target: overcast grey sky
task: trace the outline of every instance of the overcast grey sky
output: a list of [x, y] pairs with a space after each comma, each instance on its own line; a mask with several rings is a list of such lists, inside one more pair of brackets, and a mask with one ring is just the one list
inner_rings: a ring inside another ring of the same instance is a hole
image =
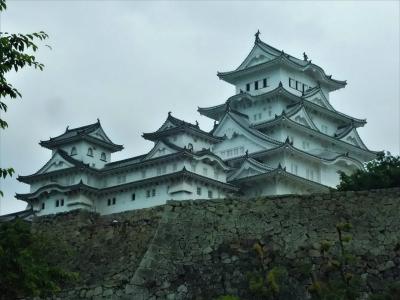
[[[305, 51], [312, 60], [335, 78], [348, 81], [348, 87], [331, 94], [331, 102], [336, 109], [358, 118], [367, 118], [368, 124], [358, 132], [371, 150], [388, 150], [395, 154], [399, 152], [399, 2], [370, 1], [364, 2], [324, 1], [299, 2], [181, 1], [174, 2], [144, 1], [8, 1], [8, 9], [1, 16], [1, 31], [26, 33], [43, 30], [51, 36], [47, 42], [52, 48], [41, 47], [38, 57], [46, 66], [43, 72], [30, 70], [11, 74], [8, 78], [23, 93], [23, 99], [9, 104], [9, 112], [4, 116], [9, 123], [9, 129], [1, 132], [0, 166], [14, 166], [17, 174], [27, 175], [37, 171], [50, 157], [50, 151], [39, 146], [37, 142], [62, 133], [67, 125], [74, 127], [95, 122], [98, 116], [112, 141], [125, 145], [125, 150], [112, 156], [114, 160], [142, 154], [151, 148], [151, 143], [141, 138], [142, 132], [156, 131], [171, 110], [175, 116], [193, 122], [198, 119], [202, 128], [210, 129], [212, 122], [197, 114], [197, 106], [210, 106], [222, 103], [235, 92], [233, 87], [217, 78], [216, 72], [231, 70], [239, 65], [252, 48], [256, 30], [260, 29], [263, 41], [298, 57]], [[0, 215], [25, 208], [25, 204], [14, 199], [14, 193], [28, 193], [29, 186], [18, 182], [14, 178], [0, 181], [5, 197], [1, 200]]]

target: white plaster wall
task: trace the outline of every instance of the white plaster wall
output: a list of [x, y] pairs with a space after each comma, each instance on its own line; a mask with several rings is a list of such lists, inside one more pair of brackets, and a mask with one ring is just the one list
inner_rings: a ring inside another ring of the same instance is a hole
[[277, 195], [277, 190], [275, 182], [273, 178], [265, 178], [267, 179], [255, 181], [251, 186], [245, 185], [243, 185], [241, 190], [242, 190], [247, 197], [259, 197], [267, 195]]
[[168, 141], [179, 147], [184, 148], [184, 147], [189, 148], [189, 144], [192, 144], [194, 152], [195, 151], [199, 151], [201, 150], [210, 148], [212, 144], [208, 140], [189, 134], [185, 133], [181, 133], [175, 135], [168, 138]]
[[[317, 162], [310, 159], [306, 159], [296, 155], [285, 153], [284, 158], [282, 165], [286, 167], [286, 171], [298, 176], [320, 183], [327, 184], [321, 181], [321, 165], [323, 164]], [[296, 171], [297, 168], [297, 173]]]
[[257, 143], [248, 139], [248, 138], [242, 135], [238, 135], [230, 139], [229, 138], [224, 140], [218, 144], [215, 145], [212, 150], [215, 154], [219, 156], [223, 159], [229, 159], [231, 158], [245, 155], [246, 149], [250, 153], [256, 152], [270, 148], [273, 148], [269, 145], [261, 144], [261, 142]]
[[[85, 195], [81, 194], [68, 195], [68, 196], [60, 192], [56, 192], [52, 191], [49, 196], [45, 196], [36, 201], [33, 207], [37, 212], [37, 216], [60, 213], [77, 209], [93, 210], [93, 202], [91, 198]], [[58, 199], [61, 205], [61, 199], [64, 199], [64, 205], [56, 207], [56, 202]], [[42, 211], [42, 203], [45, 203], [45, 207]], [[73, 203], [78, 205], [71, 205], [69, 205]], [[82, 205], [86, 203], [88, 205]]]
[[[167, 200], [184, 200], [200, 198], [208, 198], [208, 190], [211, 190], [213, 194], [213, 198], [221, 198], [225, 197], [225, 193], [219, 189], [211, 186], [207, 186], [203, 183], [190, 181], [185, 182], [191, 186], [191, 192], [188, 192], [186, 186], [184, 191], [176, 191], [172, 194], [169, 193], [170, 188], [173, 183], [164, 183], [156, 185], [149, 185], [145, 187], [141, 187], [122, 192], [116, 192], [103, 196], [96, 201], [96, 206], [95, 210], [101, 214], [110, 214], [129, 210], [138, 209], [165, 204]], [[156, 192], [155, 196], [147, 197], [147, 191], [152, 191], [154, 188]], [[117, 199], [115, 205], [108, 205], [108, 199], [113, 199], [113, 198]], [[197, 187], [200, 187], [202, 191], [202, 196], [197, 196]], [[132, 194], [135, 193], [135, 200], [132, 200]]]
[[[336, 120], [332, 118], [325, 115], [320, 115], [322, 114], [315, 111], [314, 112], [309, 110], [308, 112], [310, 116], [310, 117], [320, 132], [333, 136], [339, 126], [344, 124], [343, 122], [336, 119]], [[327, 132], [324, 132], [322, 125], [325, 125], [327, 128]]]
[[[246, 91], [246, 84], [250, 82], [250, 91], [246, 92], [253, 95], [261, 94], [274, 89], [279, 86], [279, 82], [282, 82], [283, 86], [294, 94], [301, 96], [301, 92], [294, 89], [289, 86], [289, 77], [294, 79], [309, 86], [309, 87], [313, 87], [317, 85], [316, 81], [313, 77], [306, 73], [294, 70], [285, 66], [274, 66], [267, 69], [261, 70], [256, 73], [246, 75], [236, 81], [235, 88], [236, 94], [240, 93], [240, 90]], [[262, 79], [267, 77], [268, 81], [268, 88], [262, 88]], [[322, 90], [327, 99], [329, 99], [329, 92], [326, 88], [322, 88]], [[257, 90], [254, 89], [254, 83], [257, 79], [259, 82], [259, 89]]]
[[[236, 94], [240, 93], [240, 89], [241, 90], [252, 95], [256, 95], [261, 94], [274, 89], [278, 86], [280, 79], [280, 74], [279, 67], [274, 67], [267, 70], [263, 70], [259, 72], [244, 76], [238, 80], [236, 84], [235, 83], [235, 88]], [[263, 89], [263, 79], [267, 77], [267, 87]], [[259, 89], [255, 90], [254, 82], [258, 80]], [[246, 91], [246, 84], [250, 82], [250, 91]]]
[[[92, 167], [94, 167], [98, 169], [104, 167], [105, 164], [111, 162], [111, 155], [110, 151], [100, 146], [84, 141], [73, 143], [61, 146], [61, 149], [68, 153], [70, 155], [73, 147], [75, 146], [77, 151], [76, 155], [70, 156], [73, 158], [88, 164]], [[87, 155], [89, 147], [93, 149], [93, 157]], [[106, 153], [106, 161], [101, 160], [101, 153]]]
[[334, 144], [316, 136], [310, 136], [310, 134], [303, 131], [299, 129], [291, 127], [287, 127], [286, 125], [280, 125], [269, 129], [265, 131], [266, 134], [277, 140], [284, 142], [288, 136], [293, 143], [295, 147], [304, 151], [309, 151], [315, 149], [323, 149], [333, 151], [333, 152], [344, 153], [348, 151], [348, 149], [340, 146], [338, 144]]
[[292, 104], [288, 100], [282, 97], [276, 97], [269, 99], [260, 99], [255, 102], [248, 101], [243, 101], [234, 105], [233, 108], [244, 114], [248, 115], [250, 124], [256, 124], [268, 121], [274, 119], [276, 115], [280, 115], [283, 110], [287, 110], [287, 105]]
[[283, 67], [281, 70], [282, 82], [283, 86], [289, 91], [294, 94], [301, 96], [302, 94], [301, 92], [289, 86], [289, 78], [291, 78], [309, 86], [309, 87], [313, 87], [317, 86], [317, 81], [316, 83], [315, 79], [308, 75], [303, 72], [296, 71], [292, 69], [286, 68], [288, 67]]

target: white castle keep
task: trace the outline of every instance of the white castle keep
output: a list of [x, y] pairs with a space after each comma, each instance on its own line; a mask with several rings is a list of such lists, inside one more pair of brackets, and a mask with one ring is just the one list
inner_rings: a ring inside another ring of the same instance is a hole
[[77, 209], [84, 209], [104, 214], [108, 214], [163, 204], [168, 200], [219, 198], [241, 195], [250, 197], [296, 193], [301, 194], [327, 191], [339, 183], [339, 170], [348, 173], [363, 167], [363, 163], [375, 158], [376, 152], [368, 150], [357, 133], [357, 128], [366, 124], [365, 120], [352, 117], [335, 110], [329, 100], [330, 92], [346, 87], [346, 82], [337, 80], [326, 74], [322, 68], [312, 63], [305, 53], [303, 59], [296, 58], [261, 42], [257, 31], [253, 49], [235, 71], [217, 73], [219, 78], [235, 86], [236, 93], [220, 105], [198, 109], [199, 113], [214, 120], [214, 128], [209, 132], [200, 129], [198, 123], [192, 124], [173, 117], [170, 113], [159, 129], [154, 132], [142, 134], [144, 138], [155, 143], [150, 152], [139, 156], [112, 162], [110, 154], [122, 150], [123, 146], [113, 143], [103, 130], [100, 122], [66, 131], [58, 136], [39, 143], [52, 151], [51, 159], [39, 170], [30, 176], [19, 176], [18, 180], [30, 185], [30, 192], [26, 194], [16, 194], [16, 198], [26, 201], [36, 215], [52, 214]]

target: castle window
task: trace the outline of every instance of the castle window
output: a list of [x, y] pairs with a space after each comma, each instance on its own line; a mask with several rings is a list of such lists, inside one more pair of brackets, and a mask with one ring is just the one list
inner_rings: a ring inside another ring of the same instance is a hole
[[59, 207], [59, 200], [56, 200], [55, 206], [58, 207]]
[[146, 197], [149, 198], [151, 194], [151, 192], [152, 191], [148, 190], [146, 192]]
[[250, 91], [250, 83], [247, 83], [246, 86], [246, 91]]
[[77, 151], [75, 146], [73, 147], [72, 147], [70, 155], [73, 156], [77, 154]]
[[263, 88], [266, 88], [267, 86], [267, 78], [264, 78], [263, 81]]
[[213, 196], [213, 192], [210, 190], [208, 190], [208, 198], [212, 198]]
[[112, 204], [115, 205], [116, 203], [116, 198], [113, 198], [112, 200]]
[[258, 85], [258, 81], [256, 81], [255, 80], [254, 85], [255, 90], [258, 90], [259, 86]]
[[201, 193], [201, 187], [197, 187], [197, 195], [199, 195], [200, 197]]
[[135, 193], [132, 193], [131, 198], [132, 201], [136, 200], [135, 199]]
[[88, 148], [87, 156], [89, 156], [93, 157], [93, 149], [92, 148]]
[[107, 205], [110, 206], [111, 204], [111, 199], [108, 199], [107, 201]]
[[145, 178], [146, 176], [146, 170], [142, 170], [141, 172], [142, 178]]
[[152, 189], [152, 196], [153, 198], [156, 194], [156, 190], [154, 189]]
[[60, 202], [60, 206], [64, 206], [64, 199], [61, 199]]
[[290, 78], [289, 79], [289, 87], [294, 88], [295, 90], [296, 86], [296, 81], [294, 79]]
[[106, 161], [106, 155], [103, 151], [101, 154], [101, 158], [99, 158], [103, 161]]
[[42, 210], [45, 209], [45, 203], [43, 201], [41, 207]]

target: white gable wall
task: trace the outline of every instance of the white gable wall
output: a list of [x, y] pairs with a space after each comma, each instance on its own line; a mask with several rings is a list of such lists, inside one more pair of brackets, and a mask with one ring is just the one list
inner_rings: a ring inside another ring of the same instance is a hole
[[[241, 90], [252, 95], [258, 95], [269, 91], [275, 89], [278, 85], [281, 78], [280, 72], [280, 68], [275, 66], [270, 68], [267, 70], [263, 70], [256, 73], [250, 74], [239, 79], [235, 84], [236, 94], [239, 94]], [[263, 79], [267, 77], [267, 87], [263, 88]], [[250, 91], [246, 91], [246, 86], [249, 82], [250, 86]], [[258, 90], [255, 90], [255, 81], [258, 81]]]
[[[336, 119], [336, 120], [320, 113], [316, 111], [307, 110], [314, 123], [320, 132], [333, 136], [335, 132], [336, 132], [338, 127], [344, 124], [344, 122], [340, 121]], [[326, 126], [325, 128], [323, 127]]]
[[268, 121], [274, 119], [276, 115], [280, 115], [283, 110], [287, 110], [287, 105], [292, 104], [286, 98], [280, 97], [274, 97], [276, 98], [258, 100], [254, 102], [249, 101], [251, 100], [244, 101], [234, 105], [233, 107], [240, 112], [247, 115], [249, 119], [250, 124], [256, 124]]
[[[63, 145], [60, 148], [73, 158], [88, 164], [92, 167], [99, 169], [103, 167], [107, 163], [111, 162], [111, 155], [110, 151], [100, 146], [84, 141]], [[71, 155], [72, 147], [76, 147], [77, 155]], [[101, 153], [105, 153], [106, 157], [106, 161], [101, 160]], [[93, 153], [93, 157], [88, 155], [88, 149], [91, 148]]]
[[193, 150], [195, 151], [199, 151], [203, 149], [207, 149], [211, 147], [212, 144], [207, 140], [202, 138], [185, 133], [182, 133], [175, 135], [168, 138], [168, 141], [179, 147], [184, 148], [184, 147], [189, 148], [189, 144], [193, 145]]
[[[71, 210], [78, 209], [93, 210], [93, 200], [89, 197], [81, 193], [72, 194], [70, 195], [66, 195], [60, 192], [55, 191], [51, 192], [49, 196], [41, 196], [39, 200], [33, 204], [33, 209], [37, 211], [37, 216], [52, 214], [69, 211]], [[64, 204], [65, 205], [61, 206], [61, 200], [64, 200]], [[57, 199], [59, 202], [59, 207], [56, 206]], [[46, 206], [42, 210], [42, 202]], [[71, 206], [70, 204], [77, 204]]]

